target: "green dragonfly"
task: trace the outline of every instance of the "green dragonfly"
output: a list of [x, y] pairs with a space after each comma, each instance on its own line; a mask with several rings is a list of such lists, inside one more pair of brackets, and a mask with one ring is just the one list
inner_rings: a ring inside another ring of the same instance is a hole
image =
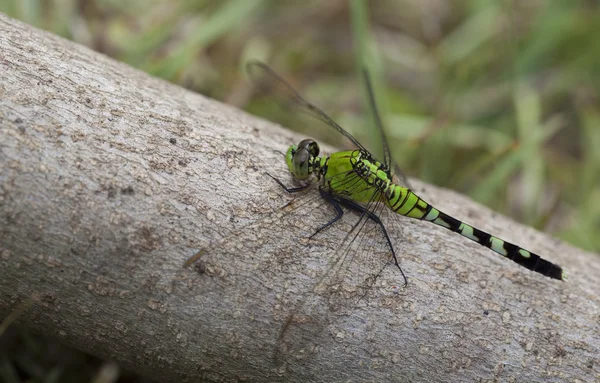
[[[406, 181], [393, 164], [368, 74], [364, 70], [364, 75], [370, 104], [377, 128], [383, 143], [383, 161], [379, 161], [364, 146], [319, 108], [308, 102], [272, 69], [262, 62], [253, 61], [247, 64], [248, 73], [256, 82], [266, 84], [286, 101], [295, 104], [301, 111], [314, 117], [336, 130], [352, 142], [358, 149], [333, 153], [329, 155], [320, 155], [319, 145], [313, 139], [304, 139], [297, 144], [290, 146], [285, 155], [287, 166], [294, 179], [300, 182], [301, 186], [289, 187], [273, 176], [269, 174], [287, 193], [301, 193], [316, 187], [321, 198], [335, 210], [335, 216], [317, 229], [310, 238], [339, 221], [344, 214], [344, 208], [358, 212], [360, 217], [348, 234], [344, 243], [348, 244], [355, 240], [367, 221], [380, 228], [394, 263], [400, 272], [406, 287], [407, 279], [401, 267], [395, 250], [383, 220], [380, 217], [380, 212], [385, 212], [388, 218], [400, 215], [430, 222], [459, 234], [477, 243], [530, 270], [554, 279], [567, 281], [567, 274], [561, 267], [546, 260], [534, 253], [467, 224], [441, 211], [425, 201], [412, 191]], [[200, 256], [200, 252], [187, 263], [192, 262]]]

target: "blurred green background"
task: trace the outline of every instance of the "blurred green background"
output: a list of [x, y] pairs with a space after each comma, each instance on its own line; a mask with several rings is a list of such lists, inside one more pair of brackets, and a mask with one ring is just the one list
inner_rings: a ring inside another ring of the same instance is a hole
[[[596, 1], [573, 1], [433, 0], [321, 1], [231, 0], [227, 1], [155, 0], [0, 0], [0, 12], [80, 43], [154, 75], [299, 130], [305, 134], [338, 146], [344, 144], [335, 133], [300, 125], [290, 115], [274, 114], [273, 99], [254, 95], [243, 69], [248, 58], [260, 59], [270, 64], [306, 96], [377, 153], [378, 139], [368, 133], [373, 132], [362, 90], [360, 67], [370, 69], [394, 158], [407, 175], [460, 191], [506, 215], [588, 250], [600, 252], [600, 55], [600, 4]], [[0, 380], [8, 382], [27, 381], [59, 381], [73, 371], [71, 365], [36, 359], [42, 345], [27, 341], [26, 329], [24, 337], [14, 342], [33, 347], [23, 360], [0, 353]], [[83, 370], [80, 382], [99, 378], [97, 362], [91, 370]], [[139, 378], [121, 374], [120, 382]]]

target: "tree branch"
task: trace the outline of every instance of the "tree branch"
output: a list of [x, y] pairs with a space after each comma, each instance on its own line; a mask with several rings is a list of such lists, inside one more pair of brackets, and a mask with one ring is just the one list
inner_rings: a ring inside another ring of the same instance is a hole
[[[570, 284], [544, 278], [432, 224], [401, 218], [402, 227], [388, 227], [409, 278], [409, 287], [395, 294], [390, 286], [399, 282], [397, 270], [386, 268], [365, 296], [346, 307], [330, 301], [321, 305], [303, 298], [330, 266], [331, 247], [337, 246], [355, 215], [307, 242], [305, 234], [331, 212], [316, 211], [294, 220], [277, 212], [291, 210], [291, 198], [264, 174], [266, 170], [289, 180], [280, 152], [298, 138], [273, 125], [130, 68], [80, 46], [0, 15], [0, 268], [0, 315], [5, 316], [29, 300], [35, 303], [21, 315], [21, 321], [37, 331], [54, 336], [75, 347], [117, 361], [144, 374], [168, 380], [274, 380], [433, 381], [591, 381], [599, 378], [599, 258], [499, 216], [455, 193], [416, 183], [419, 194], [449, 213], [540, 254], [570, 271]], [[234, 248], [215, 246], [191, 268], [182, 268], [187, 257], [213, 243], [235, 243]], [[367, 260], [377, 255], [358, 252], [355, 260]], [[293, 312], [290, 331], [280, 333]], [[372, 238], [362, 238], [368, 249]]]

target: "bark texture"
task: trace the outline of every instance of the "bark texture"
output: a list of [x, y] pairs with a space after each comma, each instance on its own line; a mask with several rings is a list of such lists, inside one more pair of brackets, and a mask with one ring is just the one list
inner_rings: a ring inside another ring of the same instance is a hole
[[[114, 360], [144, 374], [164, 380], [255, 381], [489, 381], [550, 382], [600, 381], [600, 259], [496, 214], [455, 193], [417, 183], [417, 192], [446, 212], [540, 254], [570, 271], [570, 281], [566, 284], [534, 274], [457, 235], [430, 224], [403, 218], [389, 228], [409, 280], [409, 286], [396, 293], [390, 287], [401, 282], [396, 269], [386, 267], [362, 299], [351, 299], [353, 288], [328, 300], [313, 285], [331, 265], [328, 256], [356, 215], [307, 242], [310, 223], [326, 219], [328, 212], [301, 215], [297, 220], [272, 212], [291, 208], [290, 199], [264, 172], [268, 170], [289, 181], [280, 153], [297, 137], [273, 125], [120, 64], [86, 48], [0, 15], [0, 316], [4, 317], [30, 299], [34, 303], [19, 319], [31, 328], [81, 349]], [[233, 244], [208, 253], [191, 268], [182, 267], [186, 259], [213, 241]], [[349, 268], [359, 277], [367, 272], [355, 265], [376, 255], [356, 252]], [[290, 313], [295, 313], [291, 326], [279, 337]], [[369, 250], [374, 238], [364, 237], [361, 242]]]

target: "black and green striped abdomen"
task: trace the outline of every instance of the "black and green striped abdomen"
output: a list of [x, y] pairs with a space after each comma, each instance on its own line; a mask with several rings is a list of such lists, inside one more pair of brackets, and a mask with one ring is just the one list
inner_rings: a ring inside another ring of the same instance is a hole
[[409, 217], [429, 221], [459, 234], [488, 248], [528, 269], [554, 279], [567, 280], [567, 275], [561, 267], [543, 259], [538, 255], [469, 225], [440, 211], [420, 198], [409, 189], [393, 184], [387, 194], [387, 204], [394, 212]]

